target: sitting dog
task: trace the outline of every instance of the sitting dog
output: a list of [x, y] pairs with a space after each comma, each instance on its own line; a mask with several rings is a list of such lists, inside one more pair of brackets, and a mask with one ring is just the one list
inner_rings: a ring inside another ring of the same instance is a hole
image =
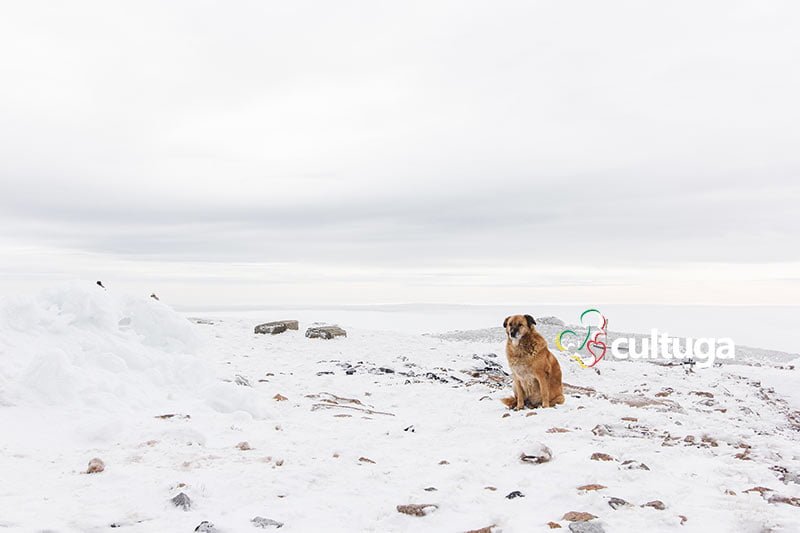
[[550, 351], [546, 341], [534, 328], [536, 322], [531, 315], [514, 315], [506, 318], [503, 324], [507, 334], [506, 352], [513, 379], [514, 397], [506, 398], [502, 400], [507, 406], [516, 410], [523, 409], [526, 405], [532, 407], [549, 407], [564, 403], [565, 399], [562, 388], [562, 375], [559, 362]]

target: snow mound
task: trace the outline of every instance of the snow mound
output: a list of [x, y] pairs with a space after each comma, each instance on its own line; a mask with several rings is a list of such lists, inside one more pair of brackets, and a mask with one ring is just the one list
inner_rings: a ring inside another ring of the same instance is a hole
[[140, 298], [117, 294], [90, 283], [75, 282], [41, 292], [38, 296], [0, 300], [0, 405], [77, 405], [105, 410], [134, 409], [173, 399], [177, 396], [192, 395], [194, 390], [215, 388], [215, 382], [208, 371], [193, 354], [203, 342], [194, 325], [166, 305], [151, 298]]

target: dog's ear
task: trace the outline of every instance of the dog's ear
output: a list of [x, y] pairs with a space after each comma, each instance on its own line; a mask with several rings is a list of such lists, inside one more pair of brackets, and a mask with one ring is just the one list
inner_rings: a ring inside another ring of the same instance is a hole
[[531, 326], [536, 325], [536, 323], [534, 319], [531, 315], [526, 315], [528, 314], [524, 315], [526, 319], [528, 327], [530, 328]]
[[511, 318], [510, 316], [505, 318], [503, 323], [503, 327], [506, 328], [509, 320]]

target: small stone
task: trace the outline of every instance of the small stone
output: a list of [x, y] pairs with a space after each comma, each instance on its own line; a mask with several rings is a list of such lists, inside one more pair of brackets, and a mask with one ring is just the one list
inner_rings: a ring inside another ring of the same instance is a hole
[[634, 417], [622, 417], [621, 420], [631, 422], [638, 422], [638, 418]]
[[207, 521], [203, 521], [193, 530], [197, 533], [218, 533], [213, 523]]
[[752, 488], [751, 488], [744, 491], [745, 493], [756, 492], [757, 492], [763, 496], [765, 492], [773, 492], [773, 489], [770, 489], [766, 487], [761, 486], [757, 486]]
[[730, 489], [726, 489], [724, 493], [726, 495], [736, 496], [737, 494], [736, 492]]
[[[534, 411], [530, 411], [525, 415], [526, 417], [537, 416], [535, 415], [539, 414]], [[507, 413], [506, 413], [507, 415], [509, 414]]]
[[707, 435], [704, 435], [701, 439], [702, 443], [706, 444], [707, 446], [714, 447], [718, 447], [718, 443], [716, 439]]
[[771, 495], [768, 500], [769, 503], [782, 503], [797, 507], [800, 507], [800, 497], [790, 497], [779, 495]]
[[249, 380], [244, 376], [237, 374], [236, 373], [234, 381], [237, 385], [250, 387], [252, 386]]
[[597, 436], [608, 436], [612, 434], [611, 428], [607, 425], [603, 425], [599, 424], [592, 429], [592, 433]]
[[604, 453], [598, 452], [594, 452], [590, 458], [591, 460], [600, 461], [616, 461], [616, 459], [609, 455]]
[[608, 502], [609, 506], [616, 510], [622, 507], [632, 506], [631, 504], [625, 500], [620, 498], [615, 497], [611, 497]]
[[425, 516], [438, 509], [438, 505], [434, 504], [408, 504], [406, 505], [398, 505], [396, 508], [399, 513], [420, 517]]
[[192, 503], [190, 498], [183, 491], [171, 499], [171, 501], [175, 507], [181, 508], [185, 511], [188, 511], [191, 507]]
[[658, 500], [653, 500], [642, 505], [642, 507], [651, 507], [658, 510], [665, 510], [666, 508], [665, 504], [662, 501]]
[[521, 453], [520, 460], [525, 463], [538, 464], [549, 462], [552, 458], [552, 451], [545, 445], [541, 443], [537, 443], [533, 445], [529, 451]]
[[607, 488], [606, 486], [598, 484], [587, 484], [589, 485], [584, 485], [577, 488], [578, 490], [589, 491], [594, 491], [601, 490]]
[[582, 522], [592, 520], [598, 517], [588, 512], [583, 512], [571, 511], [564, 514], [561, 520], [566, 520], [572, 522]]
[[422, 489], [428, 492], [433, 492], [438, 490], [438, 489], [432, 486]]
[[678, 516], [680, 519], [680, 523], [681, 525], [685, 524], [688, 520], [688, 518], [684, 515], [678, 515]]
[[100, 458], [94, 458], [89, 461], [88, 466], [86, 473], [89, 474], [102, 473], [105, 469], [105, 464]]
[[237, 448], [243, 451], [247, 451], [252, 450], [252, 449], [248, 442], [244, 441], [237, 444], [236, 447]]
[[550, 433], [563, 433], [570, 432], [570, 430], [565, 428], [558, 427], [554, 427], [549, 429], [545, 432]]
[[276, 521], [272, 519], [257, 516], [250, 520], [256, 528], [257, 527], [265, 529], [270, 527], [281, 528], [284, 524], [281, 522]]
[[506, 496], [506, 499], [513, 499], [523, 497], [525, 497], [525, 495], [519, 491], [513, 491]]
[[284, 464], [284, 459], [279, 459], [275, 461], [275, 465], [279, 467], [283, 466]]
[[279, 393], [274, 396], [273, 397], [274, 400], [279, 401], [286, 401], [289, 399]]
[[437, 464], [442, 465], [448, 465], [450, 464], [449, 461], [445, 460], [442, 460]]
[[494, 491], [498, 490], [497, 489], [496, 487], [492, 486], [488, 486], [484, 487], [485, 490]]
[[376, 462], [366, 457], [363, 457], [363, 456], [358, 459], [360, 462], [372, 464], [376, 464]]
[[547, 523], [547, 524], [550, 529], [553, 529], [562, 528], [562, 526], [555, 522], [551, 521]]
[[638, 469], [641, 470], [650, 470], [646, 464], [636, 461], [632, 460], [628, 460], [623, 462], [620, 466], [621, 469], [634, 470]]

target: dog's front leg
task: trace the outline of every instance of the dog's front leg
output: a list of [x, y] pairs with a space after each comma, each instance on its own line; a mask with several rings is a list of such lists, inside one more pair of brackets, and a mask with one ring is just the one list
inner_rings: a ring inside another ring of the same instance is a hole
[[513, 382], [513, 387], [516, 403], [515, 410], [522, 410], [525, 405], [525, 397], [524, 390], [518, 378], [514, 377]]
[[547, 408], [551, 406], [551, 402], [549, 382], [548, 377], [545, 373], [541, 377], [537, 377], [538, 382], [540, 387], [542, 398], [542, 407]]

